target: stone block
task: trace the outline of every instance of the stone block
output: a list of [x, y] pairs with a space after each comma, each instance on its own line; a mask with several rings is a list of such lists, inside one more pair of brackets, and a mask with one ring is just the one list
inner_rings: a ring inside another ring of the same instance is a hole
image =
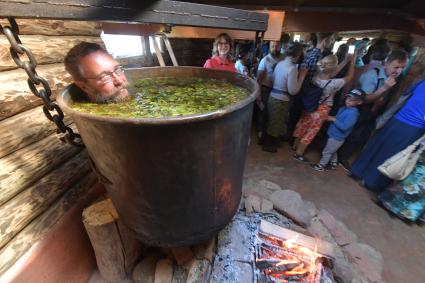
[[352, 281], [355, 276], [355, 274], [353, 266], [348, 261], [344, 255], [340, 247], [336, 246], [334, 248], [335, 256], [333, 270], [334, 276], [338, 278], [342, 282], [347, 283], [352, 282]]
[[214, 237], [204, 243], [199, 244], [194, 247], [194, 252], [196, 259], [205, 259], [212, 263], [214, 257], [216, 252], [216, 238]]
[[264, 190], [268, 190], [277, 191], [282, 190], [282, 189], [279, 185], [267, 180], [263, 180], [265, 179], [261, 180], [260, 179], [259, 185], [260, 189]]
[[208, 282], [209, 276], [210, 276], [211, 268], [210, 262], [207, 260], [203, 259], [201, 260], [194, 260], [191, 265], [188, 272], [188, 275], [186, 283], [197, 283]]
[[338, 245], [343, 246], [352, 243], [356, 243], [357, 241], [357, 235], [347, 228], [345, 224], [340, 221], [336, 220], [329, 212], [325, 210], [321, 210], [318, 215], [319, 220], [324, 224], [333, 237], [337, 243]]
[[178, 247], [176, 248], [172, 248], [171, 250], [174, 257], [174, 258], [179, 266], [183, 265], [188, 262], [191, 261], [194, 255], [190, 247]]
[[[100, 273], [99, 272], [97, 268], [92, 274], [89, 280], [88, 279], [88, 283], [110, 283], [110, 282], [101, 277]], [[113, 283], [132, 283], [132, 282], [129, 278], [126, 278], [124, 279]]]
[[261, 210], [261, 198], [255, 195], [251, 194], [245, 198], [245, 205], [246, 213], [251, 213], [255, 211], [257, 212]]
[[260, 181], [249, 178], [248, 178], [244, 180], [243, 185], [243, 195], [246, 197], [251, 194], [270, 200], [270, 195], [276, 191], [281, 190], [280, 186], [272, 182], [265, 180], [260, 180]]
[[353, 243], [343, 247], [343, 250], [346, 254], [348, 259], [356, 269], [366, 277], [369, 281], [373, 282], [377, 282], [381, 279], [383, 267], [383, 259], [380, 253], [370, 246], [362, 243]]
[[133, 270], [132, 275], [132, 280], [136, 283], [154, 283], [155, 275], [155, 270], [156, 264], [158, 260], [158, 256], [154, 255], [152, 255], [145, 258], [138, 263], [136, 265]]
[[185, 283], [187, 279], [187, 271], [185, 266], [180, 266], [176, 265], [175, 267], [174, 265], [173, 274], [172, 283]]
[[308, 226], [311, 220], [317, 213], [315, 206], [311, 202], [307, 202], [303, 201], [300, 195], [296, 192], [289, 190], [280, 190], [274, 192], [270, 197], [275, 209], [279, 212], [290, 218], [295, 222], [299, 224], [304, 227]]
[[170, 283], [172, 282], [173, 274], [173, 264], [171, 260], [167, 259], [162, 259], [157, 262], [155, 270], [155, 276], [154, 283]]
[[266, 199], [262, 198], [261, 201], [261, 207], [260, 212], [264, 213], [271, 212], [273, 209], [273, 203], [270, 201]]
[[324, 225], [318, 218], [319, 217], [315, 217], [311, 219], [310, 224], [307, 229], [310, 234], [322, 240], [324, 240], [330, 243], [336, 243], [334, 239], [327, 228]]

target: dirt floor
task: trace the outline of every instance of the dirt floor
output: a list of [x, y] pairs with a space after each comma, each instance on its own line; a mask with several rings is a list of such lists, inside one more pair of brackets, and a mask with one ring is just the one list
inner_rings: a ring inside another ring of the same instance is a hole
[[[423, 282], [425, 275], [425, 225], [408, 224], [391, 215], [372, 201], [369, 192], [360, 186], [346, 175], [346, 171], [341, 167], [334, 171], [326, 172], [318, 172], [314, 170], [307, 164], [292, 159], [292, 152], [288, 144], [284, 143], [277, 153], [271, 153], [263, 152], [252, 137], [248, 152], [247, 164], [245, 170], [245, 176], [262, 179], [266, 179], [278, 184], [283, 188], [294, 190], [300, 193], [304, 199], [314, 202], [318, 209], [326, 209], [338, 219], [344, 222], [352, 231], [358, 235], [359, 241], [368, 244], [381, 252], [384, 260], [383, 278], [386, 283]], [[307, 152], [306, 156], [316, 163], [319, 158], [319, 146]]]

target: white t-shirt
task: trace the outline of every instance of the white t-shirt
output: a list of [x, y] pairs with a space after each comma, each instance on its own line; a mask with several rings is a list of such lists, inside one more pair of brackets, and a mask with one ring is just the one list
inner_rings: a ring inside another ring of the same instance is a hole
[[296, 66], [293, 62], [293, 58], [289, 57], [286, 57], [285, 60], [278, 62], [274, 70], [273, 77], [274, 77], [273, 82], [274, 80], [273, 88], [270, 94], [273, 98], [285, 101], [290, 101], [289, 95], [296, 95], [299, 91], [301, 87], [302, 83], [298, 83], [298, 71]]
[[240, 59], [236, 61], [235, 66], [236, 69], [238, 73], [245, 75], [248, 75], [249, 74], [249, 70], [248, 70], [247, 66], [243, 65], [241, 60]]
[[[325, 87], [329, 80], [325, 80], [319, 79], [315, 76], [312, 81], [314, 84], [322, 88], [324, 88], [320, 102], [321, 103], [325, 103], [330, 106], [332, 106], [334, 101], [334, 97], [335, 93], [343, 87], [346, 81], [342, 78], [331, 79], [331, 82]], [[325, 101], [322, 100], [326, 97]]]
[[280, 61], [282, 57], [281, 55], [276, 59], [274, 59], [272, 55], [270, 54], [269, 54], [264, 57], [261, 60], [258, 67], [257, 74], [257, 78], [258, 76], [258, 71], [265, 71], [265, 76], [262, 82], [262, 85], [269, 87], [273, 87], [273, 74], [274, 66]]

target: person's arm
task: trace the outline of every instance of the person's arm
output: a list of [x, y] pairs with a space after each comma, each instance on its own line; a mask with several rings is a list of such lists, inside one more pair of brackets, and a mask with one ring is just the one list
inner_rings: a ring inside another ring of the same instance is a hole
[[260, 70], [260, 68], [257, 72], [257, 81], [260, 86], [262, 86], [262, 83], [266, 75], [266, 71], [264, 70]]
[[363, 74], [361, 76], [359, 80], [361, 89], [367, 93], [364, 103], [372, 103], [380, 99], [390, 88], [396, 84], [395, 79], [390, 77], [385, 81], [383, 86], [377, 89], [376, 88], [379, 81], [378, 75], [375, 69], [371, 69]]
[[350, 61], [350, 59], [348, 55], [347, 55], [341, 63], [337, 65], [337, 67], [333, 73], [332, 72], [332, 77], [334, 77], [341, 72], [341, 71]]
[[335, 119], [334, 124], [336, 127], [342, 131], [345, 131], [350, 128], [354, 126], [354, 125], [357, 121], [358, 115], [351, 115], [347, 117], [344, 118], [346, 119]]
[[374, 92], [370, 94], [366, 95], [365, 100], [366, 103], [371, 103], [380, 100], [387, 92], [390, 88], [391, 88], [396, 84], [396, 80], [394, 78], [390, 77], [386, 80], [385, 79], [384, 85], [378, 89]]
[[355, 65], [356, 55], [352, 56], [348, 56], [346, 57], [349, 63], [349, 67], [347, 72], [344, 78], [344, 85], [351, 81], [353, 78], [355, 70]]
[[262, 84], [262, 83], [266, 75], [266, 71], [265, 62], [266, 58], [262, 58], [258, 66], [257, 75], [257, 82], [261, 88]]
[[203, 67], [206, 68], [212, 68], [211, 61], [210, 59], [207, 59]]
[[299, 92], [307, 73], [307, 69], [303, 68], [298, 71], [295, 66], [289, 71], [288, 76], [287, 85], [288, 93], [291, 95], [295, 95]]

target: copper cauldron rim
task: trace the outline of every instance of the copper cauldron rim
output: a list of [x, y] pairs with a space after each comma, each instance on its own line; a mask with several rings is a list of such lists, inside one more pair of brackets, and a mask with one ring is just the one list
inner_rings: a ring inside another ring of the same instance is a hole
[[178, 124], [182, 123], [203, 121], [217, 118], [240, 109], [244, 107], [248, 104], [254, 101], [259, 94], [260, 90], [257, 82], [253, 79], [241, 74], [232, 72], [212, 69], [208, 69], [200, 67], [180, 66], [179, 67], [169, 66], [165, 67], [153, 67], [131, 68], [125, 69], [129, 71], [134, 70], [156, 70], [160, 69], [167, 70], [165, 69], [172, 70], [176, 69], [181, 70], [197, 69], [212, 73], [223, 72], [242, 78], [246, 81], [250, 81], [254, 86], [254, 91], [247, 90], [251, 93], [244, 99], [237, 104], [233, 104], [225, 108], [210, 112], [199, 114], [195, 114], [182, 116], [155, 118], [137, 118], [115, 117], [95, 115], [75, 110], [69, 106], [65, 101], [65, 96], [69, 96], [68, 90], [72, 85], [72, 84], [65, 88], [63, 92], [58, 95], [57, 100], [60, 107], [68, 114], [72, 116], [76, 115], [93, 120], [97, 120], [101, 122], [116, 123], [125, 123], [138, 125], [139, 124]]

